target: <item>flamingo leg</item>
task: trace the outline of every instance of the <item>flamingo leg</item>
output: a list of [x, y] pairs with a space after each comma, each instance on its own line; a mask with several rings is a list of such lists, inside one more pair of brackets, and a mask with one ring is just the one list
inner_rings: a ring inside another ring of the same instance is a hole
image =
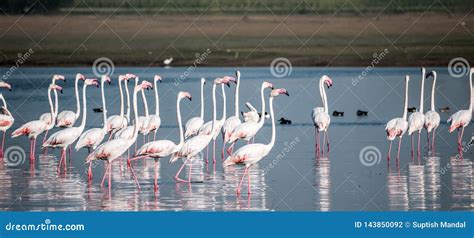
[[101, 184], [101, 187], [105, 187], [104, 186], [105, 179], [107, 175], [109, 170], [109, 166], [107, 165], [106, 169], [103, 176]]
[[92, 162], [89, 163], [88, 174], [88, 180], [92, 180]]
[[317, 154], [319, 158], [320, 146], [320, 140], [319, 129], [317, 132]]
[[421, 133], [421, 129], [418, 133], [418, 140], [417, 155], [418, 159], [420, 159], [421, 152], [420, 149]]
[[326, 130], [325, 135], [327, 139], [326, 142], [327, 140], [327, 152], [331, 151], [330, 150], [330, 145], [328, 132]]
[[36, 142], [36, 138], [33, 139], [32, 154], [32, 160], [34, 163], [35, 159], [35, 154]]
[[154, 134], [153, 140], [156, 141], [156, 137], [157, 129], [156, 131], [155, 129]]
[[432, 134], [432, 148], [433, 154], [434, 156], [435, 144], [435, 136], [436, 128], [434, 128]]
[[206, 166], [208, 163], [209, 149], [209, 146], [206, 146]]
[[231, 146], [228, 147], [227, 152], [228, 155], [231, 156], [233, 152], [233, 147], [235, 143], [234, 141], [231, 145]]
[[223, 163], [224, 160], [225, 148], [226, 144], [224, 139], [224, 135], [222, 138], [223, 143], [221, 153], [221, 157]]
[[109, 171], [108, 176], [108, 186], [110, 190], [112, 186], [111, 180], [112, 170], [112, 163], [111, 160], [108, 164], [109, 169], [107, 170]]
[[430, 140], [430, 136], [428, 130], [427, 132], [427, 139], [428, 147], [428, 151], [430, 151], [430, 146], [431, 148], [430, 144], [431, 146]]
[[110, 141], [113, 135], [112, 131], [110, 131], [109, 134], [108, 141]]
[[157, 191], [158, 189], [158, 181], [157, 183], [158, 179], [158, 160], [155, 160], [154, 173], [154, 190]]
[[191, 183], [192, 170], [193, 162], [194, 161], [190, 161], [189, 169], [188, 174], [188, 181], [186, 182]]
[[3, 158], [4, 156], [4, 150], [5, 136], [6, 132], [4, 130], [3, 135], [1, 147], [0, 154], [0, 158]]
[[461, 155], [463, 154], [462, 141], [464, 131], [464, 127], [462, 127], [461, 131], [461, 135], [459, 141], [459, 148], [460, 148], [459, 150]]
[[247, 173], [248, 183], [248, 195], [252, 194], [251, 193], [251, 180], [249, 171], [250, 167], [250, 165]]
[[188, 182], [184, 180], [179, 178], [179, 176], [181, 172], [190, 159], [188, 159], [190, 158], [186, 159], [186, 161], [184, 161], [182, 165], [178, 171], [175, 176], [175, 180], [182, 182]]
[[[132, 163], [131, 165], [130, 163], [130, 167], [129, 167], [133, 178], [138, 189], [141, 190], [141, 187], [139, 183], [136, 175], [134, 171]], [[156, 168], [154, 169], [156, 170]], [[156, 173], [156, 171], [154, 172]]]
[[400, 154], [401, 142], [402, 138], [400, 136], [399, 140], [397, 152], [397, 164], [399, 159], [400, 158]]
[[326, 142], [326, 132], [323, 132], [323, 143], [320, 145], [322, 145], [321, 148], [322, 155], [324, 158], [324, 145]]
[[237, 192], [238, 195], [241, 194], [241, 188], [243, 181], [244, 177], [247, 175], [249, 167], [246, 166], [243, 174], [240, 181], [236, 192]]
[[216, 162], [215, 154], [216, 150], [216, 140], [213, 140], [213, 163], [215, 166]]
[[387, 161], [389, 162], [390, 160], [391, 151], [392, 147], [392, 142], [394, 141], [390, 141], [390, 143], [388, 153]]
[[411, 137], [411, 155], [413, 159], [414, 153], [414, 134], [412, 134]]

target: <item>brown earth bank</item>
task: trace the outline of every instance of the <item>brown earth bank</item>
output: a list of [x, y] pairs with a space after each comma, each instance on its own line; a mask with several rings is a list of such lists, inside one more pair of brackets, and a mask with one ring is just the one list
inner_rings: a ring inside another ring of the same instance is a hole
[[0, 17], [0, 65], [10, 67], [18, 64], [32, 66], [83, 66], [90, 65], [100, 57], [110, 58], [116, 66], [160, 66], [165, 58], [173, 57], [173, 66], [268, 66], [275, 58], [286, 57], [293, 66], [366, 66], [372, 64], [387, 66], [447, 65], [450, 60], [456, 57], [463, 57], [471, 62], [474, 58], [474, 10], [464, 13], [448, 14], [429, 12], [419, 12], [403, 14], [370, 14], [358, 16], [304, 15], [284, 16], [262, 15], [203, 16], [171, 15], [167, 16], [87, 15], [62, 15], [4, 16]]

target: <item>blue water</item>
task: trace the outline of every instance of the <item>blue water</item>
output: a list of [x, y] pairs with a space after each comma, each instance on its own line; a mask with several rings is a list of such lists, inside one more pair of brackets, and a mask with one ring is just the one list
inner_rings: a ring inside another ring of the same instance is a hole
[[[275, 101], [276, 118], [284, 117], [293, 121], [292, 125], [278, 125], [276, 143], [270, 154], [250, 169], [252, 194], [247, 196], [247, 186], [244, 182], [242, 196], [236, 196], [235, 191], [244, 167], [222, 168], [220, 155], [221, 141], [217, 143], [217, 165], [206, 167], [202, 159], [193, 161], [193, 184], [176, 183], [172, 178], [182, 163], [168, 164], [168, 157], [159, 162], [159, 192], [153, 192], [153, 160], [139, 162], [134, 166], [143, 190], [136, 190], [125, 162], [115, 161], [113, 165], [113, 185], [111, 189], [99, 187], [104, 168], [102, 163], [95, 164], [93, 182], [87, 182], [84, 164], [87, 151], [74, 152], [66, 175], [58, 176], [56, 170], [59, 152], [50, 150], [47, 155], [38, 157], [34, 165], [30, 165], [28, 158], [29, 141], [25, 138], [7, 138], [6, 148], [19, 146], [26, 151], [18, 166], [6, 163], [0, 168], [0, 207], [4, 210], [39, 210], [43, 211], [82, 210], [305, 210], [313, 211], [375, 210], [472, 210], [474, 206], [472, 148], [466, 144], [463, 159], [456, 155], [456, 134], [448, 134], [446, 121], [450, 114], [469, 107], [468, 77], [458, 79], [450, 77], [446, 68], [437, 68], [438, 75], [436, 99], [437, 108], [449, 106], [450, 113], [441, 113], [441, 122], [436, 139], [436, 154], [428, 156], [425, 131], [422, 135], [422, 158], [412, 160], [410, 153], [410, 140], [406, 136], [403, 141], [399, 166], [395, 162], [395, 152], [389, 165], [386, 159], [389, 142], [385, 139], [384, 125], [389, 119], [402, 116], [404, 74], [411, 74], [409, 105], [419, 107], [420, 73], [418, 68], [376, 68], [358, 82], [353, 80], [364, 68], [293, 68], [291, 74], [283, 78], [274, 78], [268, 68], [238, 68], [241, 72], [240, 110], [245, 110], [244, 102], [248, 101], [260, 109], [259, 87], [263, 80], [271, 81], [277, 88], [287, 88], [291, 97], [278, 97]], [[199, 114], [199, 78], [204, 77], [210, 80], [223, 75], [232, 75], [237, 68], [197, 68], [184, 80], [177, 80], [188, 68], [115, 68], [112, 85], [106, 85], [105, 91], [109, 115], [119, 113], [119, 97], [116, 75], [128, 72], [139, 75], [141, 79], [152, 81], [154, 74], [160, 74], [164, 80], [159, 86], [162, 125], [157, 138], [178, 141], [178, 130], [175, 119], [175, 99], [178, 91], [189, 91], [193, 96], [193, 102], [182, 102], [182, 113], [184, 121]], [[47, 90], [52, 74], [64, 74], [67, 80], [59, 100], [59, 110], [75, 110], [74, 87], [74, 75], [79, 72], [94, 78], [91, 68], [32, 68], [20, 67], [6, 80], [13, 85], [13, 92], [3, 92], [16, 121], [8, 134], [24, 123], [35, 119], [48, 110]], [[335, 110], [345, 112], [344, 117], [333, 117], [329, 131], [332, 151], [323, 157], [315, 155], [314, 129], [310, 117], [312, 108], [321, 105], [318, 89], [319, 76], [327, 73], [335, 83], [327, 92], [330, 113]], [[93, 113], [92, 108], [101, 107], [100, 89], [88, 88], [87, 128], [102, 126], [102, 113]], [[360, 159], [360, 152], [372, 145], [378, 152], [372, 166], [364, 166]], [[270, 121], [268, 119], [255, 142], [268, 143], [271, 134]], [[211, 119], [211, 84], [207, 84], [205, 97], [206, 109], [206, 121]], [[227, 115], [232, 115], [234, 85], [227, 89]], [[430, 103], [431, 80], [427, 80], [425, 87], [425, 112]], [[154, 113], [154, 98], [151, 90], [147, 94], [150, 111]], [[473, 131], [471, 126], [465, 130], [464, 142], [469, 142]], [[368, 117], [356, 117], [358, 109], [368, 111]], [[218, 118], [220, 118], [222, 103], [218, 100]], [[4, 74], [8, 69], [3, 67], [0, 72]], [[137, 145], [143, 144], [140, 136]], [[245, 145], [240, 141], [236, 148]]]

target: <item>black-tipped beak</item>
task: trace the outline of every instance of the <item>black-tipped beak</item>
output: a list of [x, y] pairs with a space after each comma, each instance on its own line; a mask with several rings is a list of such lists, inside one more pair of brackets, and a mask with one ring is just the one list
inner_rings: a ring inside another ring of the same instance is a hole
[[63, 94], [63, 90], [61, 88], [60, 93]]
[[107, 81], [108, 85], [111, 85], [111, 81]]
[[227, 83], [227, 85], [226, 83], [227, 87], [230, 87], [230, 84]]
[[187, 98], [190, 100], [188, 101], [192, 101], [192, 97]]
[[9, 88], [10, 93], [12, 90], [12, 88]]
[[285, 95], [290, 96], [288, 92], [285, 92]]
[[425, 78], [429, 78], [430, 76], [433, 77], [434, 77], [433, 73], [431, 72], [430, 72], [426, 74]]
[[271, 89], [272, 90], [275, 88], [272, 86]]

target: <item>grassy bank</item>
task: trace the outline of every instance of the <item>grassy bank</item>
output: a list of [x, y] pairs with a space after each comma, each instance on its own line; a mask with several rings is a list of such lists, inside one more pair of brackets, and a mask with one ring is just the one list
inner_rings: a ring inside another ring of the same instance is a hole
[[262, 15], [215, 15], [197, 16], [176, 15], [158, 16], [148, 15], [136, 16], [99, 14], [95, 15], [50, 15], [18, 16], [0, 17], [0, 65], [11, 66], [17, 61], [19, 53], [24, 53], [31, 48], [34, 52], [28, 59], [24, 60], [24, 65], [91, 65], [98, 57], [108, 57], [117, 65], [145, 66], [160, 65], [165, 58], [174, 57], [174, 65], [188, 66], [196, 63], [196, 57], [209, 49], [210, 53], [203, 60], [199, 60], [199, 65], [218, 66], [224, 65], [267, 66], [275, 57], [287, 57], [294, 66], [366, 66], [372, 62], [374, 54], [388, 48], [389, 52], [378, 65], [390, 66], [445, 65], [453, 58], [460, 56], [470, 60], [474, 60], [474, 20], [473, 13], [444, 14], [428, 12], [382, 15], [366, 14], [359, 16], [301, 15], [284, 16]]

